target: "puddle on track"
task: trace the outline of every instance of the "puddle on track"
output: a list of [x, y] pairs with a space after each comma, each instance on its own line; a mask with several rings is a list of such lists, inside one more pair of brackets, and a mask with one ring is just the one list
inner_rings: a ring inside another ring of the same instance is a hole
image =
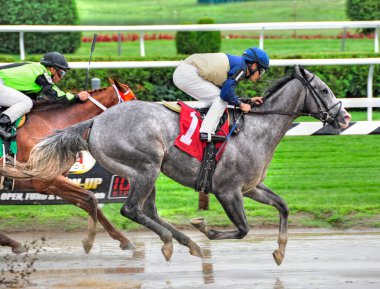
[[[90, 254], [85, 254], [81, 246], [85, 234], [75, 233], [46, 234], [42, 233], [30, 234], [10, 234], [13, 238], [24, 242], [38, 239], [44, 235], [46, 239], [38, 248], [32, 248], [27, 255], [29, 259], [25, 259], [25, 254], [19, 256], [11, 255], [8, 247], [0, 247], [0, 288], [56, 289], [79, 288], [91, 289], [170, 288], [253, 288], [257, 289], [268, 288], [272, 289], [325, 288], [345, 289], [356, 288], [380, 288], [380, 231], [339, 231], [329, 232], [321, 230], [297, 231], [291, 230], [285, 258], [282, 266], [277, 266], [272, 257], [273, 250], [277, 248], [277, 236], [275, 230], [251, 232], [244, 240], [210, 241], [198, 232], [187, 232], [201, 247], [205, 256], [203, 259], [192, 256], [188, 253], [188, 249], [175, 242], [172, 261], [166, 262], [161, 252], [162, 243], [156, 235], [146, 232], [128, 234], [138, 249], [134, 251], [121, 251], [117, 243], [104, 233], [98, 233], [94, 246]], [[35, 259], [27, 276], [20, 277], [28, 261]]]

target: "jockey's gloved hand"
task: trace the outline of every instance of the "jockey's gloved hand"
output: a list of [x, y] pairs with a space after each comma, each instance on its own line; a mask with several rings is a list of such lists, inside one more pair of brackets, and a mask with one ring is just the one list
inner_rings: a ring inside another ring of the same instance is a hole
[[243, 112], [248, 113], [251, 109], [251, 105], [247, 103], [241, 102], [240, 106], [239, 107]]
[[87, 100], [89, 96], [89, 93], [86, 91], [82, 91], [77, 94], [79, 99], [83, 102]]
[[263, 104], [263, 98], [261, 97], [254, 97], [252, 98], [241, 98], [240, 100], [241, 102], [249, 104], [251, 107], [255, 107], [260, 106]]

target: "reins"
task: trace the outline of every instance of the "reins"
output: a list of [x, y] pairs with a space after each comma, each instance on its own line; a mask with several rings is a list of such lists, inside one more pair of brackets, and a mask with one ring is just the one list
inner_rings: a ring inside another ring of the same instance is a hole
[[97, 106], [104, 111], [107, 110], [107, 107], [106, 107], [98, 101], [91, 96], [89, 94], [88, 99]]
[[[104, 111], [107, 110], [107, 107], [106, 107], [97, 100], [90, 95], [89, 94], [88, 98], [90, 101]], [[113, 87], [116, 94], [118, 98], [118, 104], [124, 102], [124, 99], [122, 97], [122, 92], [117, 88], [115, 84], [113, 84], [112, 87]], [[126, 94], [130, 92], [128, 90], [127, 92], [123, 94]]]

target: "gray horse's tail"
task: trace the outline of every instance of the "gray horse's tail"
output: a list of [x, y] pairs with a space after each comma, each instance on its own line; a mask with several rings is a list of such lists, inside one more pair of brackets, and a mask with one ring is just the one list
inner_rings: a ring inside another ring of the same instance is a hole
[[16, 179], [39, 179], [50, 180], [60, 175], [67, 173], [75, 162], [76, 161], [77, 153], [83, 150], [88, 150], [88, 143], [84, 136], [92, 125], [94, 120], [95, 119], [91, 119], [58, 131], [51, 135], [45, 138], [33, 148], [30, 154], [29, 159], [26, 163], [16, 163], [15, 167], [8, 165], [0, 167], [0, 175]]

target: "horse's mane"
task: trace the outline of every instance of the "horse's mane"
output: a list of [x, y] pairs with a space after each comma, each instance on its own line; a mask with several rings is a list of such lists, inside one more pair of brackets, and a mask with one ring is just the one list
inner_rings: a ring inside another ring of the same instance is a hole
[[59, 107], [63, 107], [65, 106], [64, 104], [52, 99], [44, 97], [43, 99], [35, 100], [33, 102], [33, 106], [32, 111], [37, 111], [48, 110]]
[[[56, 100], [47, 97], [43, 97], [43, 98], [36, 100], [33, 101], [33, 109], [31, 110], [36, 110], [41, 111], [53, 109], [58, 108], [62, 108], [68, 105], [61, 103]], [[88, 91], [89, 94], [93, 94], [94, 93], [99, 92], [106, 89], [107, 88], [98, 88], [100, 89], [96, 89]]]
[[287, 75], [279, 79], [272, 82], [270, 87], [265, 90], [264, 95], [264, 99], [268, 99], [269, 98], [276, 92], [280, 89], [291, 80], [294, 79], [294, 75], [295, 71], [293, 70], [289, 72], [288, 71]]

